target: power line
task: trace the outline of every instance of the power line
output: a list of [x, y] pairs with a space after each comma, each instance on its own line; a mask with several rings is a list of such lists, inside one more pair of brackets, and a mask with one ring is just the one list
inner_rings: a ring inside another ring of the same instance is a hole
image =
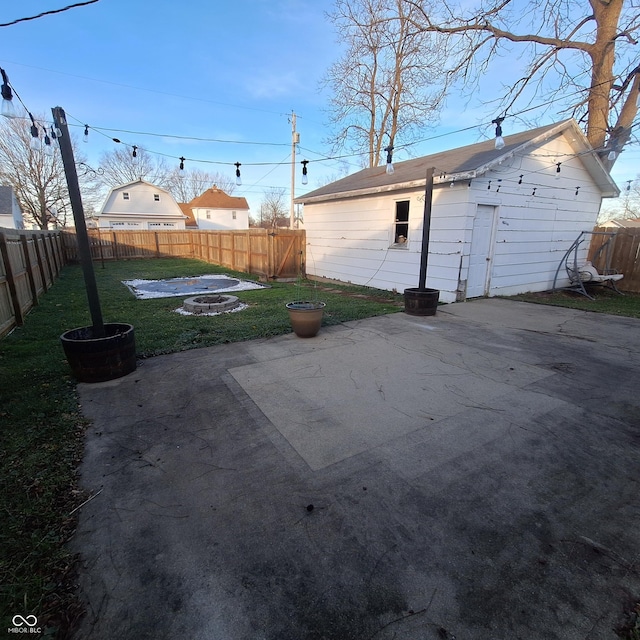
[[87, 0], [87, 1], [74, 4], [59, 9], [46, 11], [34, 16], [26, 17], [17, 19], [7, 23], [0, 24], [0, 28], [1, 27], [11, 26], [23, 22], [37, 19], [47, 15], [51, 15], [63, 12], [75, 8], [89, 5], [97, 2], [100, 0]]

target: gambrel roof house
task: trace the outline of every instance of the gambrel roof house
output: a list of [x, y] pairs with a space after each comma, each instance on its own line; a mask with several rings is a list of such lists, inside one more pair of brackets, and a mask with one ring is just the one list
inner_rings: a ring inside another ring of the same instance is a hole
[[304, 224], [307, 240], [307, 274], [402, 292], [406, 288], [418, 287], [428, 168], [435, 168], [426, 287], [440, 290], [441, 303], [483, 296], [506, 295], [551, 289], [559, 262], [580, 232], [594, 228], [603, 198], [617, 196], [620, 191], [573, 119], [504, 137], [505, 146], [497, 150], [492, 140], [393, 164], [395, 171], [390, 175], [383, 166], [363, 170], [297, 198], [295, 202], [304, 204]]
[[0, 186], [0, 227], [19, 229], [24, 229], [24, 223], [22, 213], [14, 191], [12, 186]]
[[245, 197], [235, 197], [227, 194], [215, 185], [198, 196], [186, 205], [190, 210], [198, 229], [212, 229], [216, 230], [235, 229], [247, 229], [249, 225], [249, 206]]
[[99, 228], [108, 228], [116, 230], [184, 230], [186, 217], [169, 191], [140, 179], [135, 181], [113, 188], [107, 197], [100, 212], [94, 218]]

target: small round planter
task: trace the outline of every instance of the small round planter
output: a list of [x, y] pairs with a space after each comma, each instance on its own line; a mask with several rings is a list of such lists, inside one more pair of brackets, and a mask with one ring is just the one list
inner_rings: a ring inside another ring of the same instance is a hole
[[105, 323], [105, 337], [93, 337], [93, 327], [81, 327], [66, 332], [60, 337], [65, 355], [75, 378], [80, 382], [92, 383], [106, 381], [118, 378], [133, 372], [136, 368], [136, 351], [134, 329], [132, 325], [124, 323]]
[[418, 316], [431, 316], [436, 314], [440, 290], [426, 288], [422, 289], [418, 288], [408, 288], [404, 290], [405, 313]]
[[293, 330], [298, 337], [307, 338], [316, 336], [321, 327], [323, 312], [325, 306], [324, 302], [295, 301], [286, 304]]

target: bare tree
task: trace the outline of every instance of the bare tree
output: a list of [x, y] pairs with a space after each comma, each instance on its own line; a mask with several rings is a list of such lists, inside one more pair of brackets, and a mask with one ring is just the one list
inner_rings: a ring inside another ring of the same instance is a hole
[[215, 185], [230, 196], [236, 188], [235, 180], [232, 176], [217, 172], [208, 172], [198, 169], [181, 170], [177, 167], [171, 174], [169, 180], [168, 189], [172, 194], [177, 202], [187, 203], [203, 193], [208, 189]]
[[[71, 211], [64, 169], [57, 144], [54, 140], [49, 147], [51, 155], [47, 155], [42, 148], [35, 150], [31, 149], [31, 122], [23, 119], [2, 119], [0, 123], [0, 182], [12, 187], [28, 224], [36, 226], [41, 229], [46, 229], [50, 226], [64, 226], [71, 221]], [[83, 161], [82, 155], [74, 144], [77, 163]], [[40, 141], [44, 138], [43, 125], [38, 124]], [[36, 123], [47, 122], [44, 118], [38, 117]], [[87, 187], [81, 179], [81, 188]], [[90, 188], [88, 193], [92, 195]]]
[[638, 175], [635, 180], [629, 181], [619, 197], [615, 199], [604, 202], [598, 219], [599, 223], [607, 220], [618, 219], [627, 219], [640, 218], [640, 175]]
[[343, 147], [364, 156], [368, 167], [379, 166], [384, 148], [396, 146], [398, 142], [408, 143], [436, 115], [443, 96], [441, 88], [436, 88], [439, 66], [431, 64], [436, 55], [432, 44], [433, 37], [427, 31], [413, 27], [421, 15], [419, 8], [403, 0], [338, 0], [329, 17], [347, 48], [341, 58], [330, 67], [323, 82], [332, 92], [329, 109], [330, 123], [334, 130], [331, 140], [334, 150]]
[[587, 138], [610, 170], [617, 155], [629, 140], [638, 109], [636, 102], [640, 88], [640, 67], [634, 47], [637, 43], [640, 27], [640, 10], [635, 0], [589, 0], [589, 4], [576, 0], [547, 0], [521, 5], [512, 0], [490, 0], [473, 5], [462, 3], [458, 6], [445, 0], [428, 7], [420, 0], [406, 0], [414, 8], [411, 18], [413, 25], [425, 32], [443, 37], [449, 54], [449, 80], [461, 78], [468, 87], [476, 88], [490, 67], [496, 75], [500, 70], [497, 58], [513, 54], [510, 42], [524, 48], [521, 52], [527, 64], [521, 77], [505, 89], [500, 104], [506, 115], [517, 101], [528, 93], [529, 100], [550, 101], [563, 105], [566, 112], [583, 124]]
[[141, 179], [145, 180], [166, 189], [171, 183], [172, 170], [168, 166], [166, 160], [162, 157], [157, 157], [139, 148], [135, 147], [135, 156], [129, 147], [120, 147], [101, 155], [98, 172], [95, 178], [103, 187], [112, 188]]
[[272, 188], [264, 192], [263, 200], [260, 205], [260, 219], [257, 224], [261, 227], [270, 228], [274, 228], [280, 226], [288, 226], [289, 220], [289, 209], [288, 205], [285, 201], [285, 189], [279, 188]]

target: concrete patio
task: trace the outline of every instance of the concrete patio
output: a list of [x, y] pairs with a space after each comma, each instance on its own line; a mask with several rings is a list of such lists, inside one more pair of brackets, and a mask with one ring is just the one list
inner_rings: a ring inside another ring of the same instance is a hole
[[83, 413], [91, 420], [81, 484], [96, 497], [83, 507], [73, 549], [81, 554], [81, 587], [88, 611], [76, 636], [81, 639], [300, 640], [427, 640], [433, 638], [488, 640], [578, 640], [612, 638], [629, 602], [640, 597], [640, 321], [496, 299], [446, 305], [429, 319], [399, 313], [322, 329], [316, 338], [304, 340], [291, 335], [184, 352], [142, 361], [136, 373], [112, 382], [79, 386]]

